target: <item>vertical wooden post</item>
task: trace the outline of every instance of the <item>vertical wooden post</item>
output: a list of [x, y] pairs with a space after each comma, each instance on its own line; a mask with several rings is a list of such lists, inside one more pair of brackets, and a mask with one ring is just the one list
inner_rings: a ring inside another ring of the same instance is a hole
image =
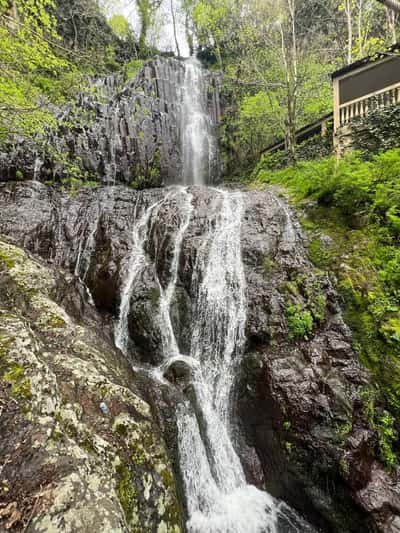
[[334, 120], [333, 137], [333, 141], [334, 149], [338, 156], [340, 150], [339, 146], [338, 133], [340, 126], [340, 111], [339, 104], [340, 106], [339, 83], [339, 79], [335, 78], [333, 81], [333, 106]]

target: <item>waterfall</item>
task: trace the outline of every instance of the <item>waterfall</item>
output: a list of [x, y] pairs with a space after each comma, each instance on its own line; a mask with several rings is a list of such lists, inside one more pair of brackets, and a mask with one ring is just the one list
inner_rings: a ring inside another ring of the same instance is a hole
[[[266, 493], [247, 483], [243, 469], [232, 440], [231, 422], [233, 391], [245, 345], [246, 305], [246, 285], [241, 253], [241, 227], [244, 208], [242, 193], [210, 188], [214, 196], [207, 217], [192, 274], [191, 291], [193, 298], [190, 328], [191, 342], [189, 355], [180, 353], [178, 338], [172, 319], [172, 304], [176, 291], [185, 236], [196, 213], [193, 206], [197, 190], [183, 187], [173, 187], [167, 190], [163, 198], [144, 208], [136, 209], [133, 227], [131, 252], [122, 271], [124, 282], [121, 289], [121, 303], [115, 330], [115, 343], [127, 356], [129, 351], [128, 319], [131, 296], [144, 268], [150, 268], [156, 277], [160, 293], [158, 314], [153, 318], [161, 333], [164, 362], [152, 372], [156, 387], [160, 377], [167, 375], [169, 369], [178, 363], [186, 367], [188, 379], [183, 397], [176, 410], [179, 463], [187, 504], [188, 514], [187, 530], [191, 533], [289, 533], [312, 531], [295, 513]], [[163, 284], [157, 276], [158, 240], [152, 229], [156, 226], [170, 238], [171, 255], [166, 279]], [[165, 212], [171, 213], [176, 225], [171, 236], [170, 229], [161, 216]], [[155, 238], [155, 252], [151, 258], [146, 250]]]
[[182, 476], [187, 496], [189, 515], [188, 530], [197, 533], [219, 532], [240, 533], [275, 532], [276, 514], [273, 500], [268, 494], [248, 485], [239, 459], [230, 438], [229, 423], [230, 398], [244, 344], [246, 315], [245, 281], [241, 255], [241, 220], [243, 208], [241, 194], [216, 191], [219, 200], [215, 206], [214, 219], [199, 255], [194, 275], [197, 295], [193, 320], [193, 334], [190, 353], [190, 357], [200, 362], [199, 369], [195, 371], [190, 398], [178, 410], [178, 442]]
[[165, 291], [159, 282], [160, 298], [160, 308], [161, 328], [164, 354], [168, 354], [169, 359], [179, 356], [179, 351], [174, 332], [170, 315], [172, 298], [173, 298], [178, 276], [179, 261], [183, 238], [189, 225], [191, 216], [193, 211], [192, 196], [186, 189], [182, 188], [177, 190], [184, 196], [184, 200], [180, 205], [183, 212], [182, 218], [182, 222], [176, 234], [172, 262], [170, 270], [170, 280]]
[[[207, 93], [202, 69], [194, 58], [185, 62], [185, 73], [182, 87], [181, 126], [183, 169], [182, 186], [167, 188], [164, 197], [145, 207], [140, 196], [134, 214], [131, 250], [121, 270], [121, 293], [119, 313], [115, 328], [115, 343], [126, 356], [130, 355], [128, 326], [131, 300], [141, 275], [146, 267], [155, 279], [159, 292], [158, 313], [152, 318], [160, 333], [163, 362], [150, 373], [157, 387], [161, 382], [176, 391], [176, 384], [169, 381], [169, 372], [179, 367], [185, 380], [175, 412], [177, 428], [179, 465], [188, 511], [187, 531], [191, 533], [304, 533], [312, 530], [291, 510], [266, 492], [248, 484], [232, 438], [232, 411], [235, 385], [245, 347], [246, 307], [246, 283], [241, 251], [241, 231], [244, 209], [242, 193], [210, 188], [206, 190], [211, 200], [202, 224], [203, 231], [195, 236], [198, 241], [195, 260], [191, 268], [191, 285], [187, 292], [191, 299], [191, 311], [186, 319], [190, 340], [189, 354], [181, 353], [179, 323], [173, 320], [173, 309], [179, 300], [175, 298], [180, 277], [180, 267], [186, 235], [196, 214], [194, 205], [204, 192], [204, 188], [192, 186], [210, 184], [212, 180], [212, 161], [217, 157], [217, 145], [207, 107]], [[160, 248], [167, 245], [167, 262], [159, 263]]]
[[182, 164], [182, 180], [185, 185], [203, 185], [212, 183], [215, 176], [214, 166], [217, 155], [217, 143], [214, 131], [215, 127], [208, 111], [207, 94], [208, 82], [205, 77], [204, 72], [199, 61], [193, 57], [184, 62], [184, 79], [181, 90], [182, 94], [181, 117], [181, 142]]
[[122, 269], [122, 278], [125, 280], [122, 286], [118, 320], [116, 323], [114, 333], [116, 346], [126, 355], [128, 351], [129, 332], [128, 331], [128, 318], [130, 305], [130, 301], [135, 281], [147, 263], [146, 253], [144, 248], [148, 235], [147, 229], [148, 223], [153, 212], [160, 208], [160, 206], [168, 200], [169, 194], [161, 200], [156, 202], [149, 206], [139, 218], [135, 220], [132, 232], [132, 250], [127, 262]]

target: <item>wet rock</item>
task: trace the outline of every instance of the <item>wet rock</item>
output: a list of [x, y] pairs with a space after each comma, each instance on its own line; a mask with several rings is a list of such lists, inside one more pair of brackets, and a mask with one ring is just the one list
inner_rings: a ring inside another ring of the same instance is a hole
[[[279, 213], [271, 211], [270, 202], [257, 196], [253, 201], [253, 209], [258, 210], [257, 223], [247, 220], [243, 230], [243, 255], [248, 283], [248, 355], [244, 357], [237, 405], [244, 435], [243, 456], [248, 472], [256, 482], [263, 473], [268, 491], [299, 510], [323, 531], [347, 532], [372, 531], [392, 531], [388, 525], [398, 520], [398, 481], [386, 473], [383, 465], [378, 466], [375, 456], [376, 434], [363, 417], [359, 393], [368, 382], [368, 375], [363, 372], [351, 347], [351, 335], [341, 317], [336, 295], [328, 280], [320, 278], [308, 261], [303, 247], [301, 234], [295, 220], [281, 209]], [[325, 311], [320, 317], [314, 306], [313, 314], [313, 333], [307, 338], [290, 339], [290, 325], [284, 308], [295, 303], [303, 310], [313, 307], [311, 300], [324, 302]], [[262, 472], [254, 468], [251, 445], [260, 459]], [[382, 500], [376, 499], [373, 494], [378, 485]], [[373, 510], [367, 502], [368, 498], [377, 503]], [[269, 230], [263, 227], [262, 221], [269, 221]], [[312, 286], [319, 289], [313, 293]]]
[[[71, 171], [80, 173], [82, 180], [95, 180], [104, 184], [127, 183], [137, 188], [154, 187], [179, 182], [182, 165], [180, 119], [181, 89], [184, 78], [184, 63], [171, 58], [157, 57], [146, 65], [136, 77], [124, 84], [119, 76], [94, 81], [91, 93], [78, 95], [75, 109], [68, 107], [54, 110], [60, 128], [50, 134], [44, 141], [40, 137], [35, 141], [17, 137], [0, 156], [0, 181], [14, 180], [21, 172], [24, 179], [66, 181], [68, 186]], [[214, 127], [218, 125], [220, 116], [219, 101], [219, 77], [211, 74], [205, 74], [206, 84], [204, 89]], [[211, 161], [213, 177], [218, 180], [221, 165], [217, 155]], [[44, 150], [43, 145], [51, 146], [51, 150]]]
[[[323, 531], [342, 533], [365, 531], [396, 531], [399, 516], [398, 505], [399, 482], [376, 459], [377, 434], [364, 417], [360, 391], [369, 381], [351, 347], [351, 334], [342, 319], [335, 292], [328, 279], [313, 269], [307, 257], [299, 227], [284, 200], [269, 191], [243, 192], [245, 207], [242, 229], [242, 251], [247, 287], [246, 351], [238, 378], [234, 411], [238, 423], [234, 428], [238, 449], [250, 481], [289, 503]], [[132, 257], [132, 226], [150, 205], [163, 200], [157, 215], [149, 219], [144, 246], [147, 263], [131, 293], [128, 321], [130, 336], [128, 358], [147, 369], [162, 363], [162, 333], [159, 317], [159, 297], [169, 282], [175, 234], [180, 223], [179, 195], [168, 196], [168, 190], [155, 189], [138, 192], [121, 186], [79, 191], [71, 198], [67, 193], [32, 182], [0, 184], [0, 232], [51, 262], [87, 284], [95, 305], [84, 306], [79, 299], [66, 298], [70, 307], [81, 309], [76, 315], [95, 313], [104, 333], [112, 336], [113, 322], [118, 316], [121, 288], [129, 270], [129, 262]], [[207, 234], [214, 227], [221, 197], [214, 189], [192, 188], [194, 212], [182, 242], [175, 293], [171, 303], [171, 316], [181, 354], [190, 352], [192, 303], [206, 266], [198, 268]], [[165, 380], [155, 385], [144, 371], [140, 379], [167, 443], [177, 473], [176, 430], [174, 414], [177, 404], [192, 398], [190, 387], [191, 372], [187, 365], [179, 363], [169, 369]], [[97, 417], [105, 420], [98, 408], [100, 397], [92, 405]], [[106, 364], [101, 373], [108, 376], [114, 366]], [[53, 326], [70, 323], [64, 315]], [[51, 329], [44, 324], [40, 326], [50, 337]], [[121, 477], [128, 480], [131, 475], [122, 469]], [[59, 346], [63, 345], [56, 335], [54, 342]], [[49, 313], [59, 316], [48, 304]], [[0, 291], [7, 293], [8, 289], [0, 284]], [[114, 417], [113, 403], [107, 402]], [[201, 405], [194, 408], [201, 415]]]

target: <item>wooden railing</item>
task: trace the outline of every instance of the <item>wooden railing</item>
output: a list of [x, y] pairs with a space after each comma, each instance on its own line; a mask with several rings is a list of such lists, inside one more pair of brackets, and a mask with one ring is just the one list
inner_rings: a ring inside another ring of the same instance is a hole
[[366, 116], [370, 111], [381, 108], [385, 108], [396, 104], [400, 104], [400, 82], [394, 85], [352, 101], [343, 104], [339, 106], [339, 116], [340, 126], [346, 125], [356, 118]]

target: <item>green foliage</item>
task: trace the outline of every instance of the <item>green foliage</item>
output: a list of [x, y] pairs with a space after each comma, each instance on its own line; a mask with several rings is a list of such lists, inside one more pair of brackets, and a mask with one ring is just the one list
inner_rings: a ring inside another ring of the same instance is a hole
[[[332, 155], [333, 149], [333, 133], [331, 129], [328, 129], [326, 135], [316, 135], [298, 145], [296, 151], [296, 161], [314, 161]], [[290, 160], [289, 155], [285, 150], [279, 150], [278, 151], [268, 154], [263, 155], [253, 171], [252, 176], [253, 178], [257, 176], [260, 171], [265, 171], [265, 172], [284, 169], [293, 164]]]
[[384, 411], [382, 415], [379, 417], [377, 427], [379, 435], [379, 445], [381, 460], [391, 469], [398, 465], [398, 459], [393, 449], [393, 445], [397, 440], [397, 433], [394, 427], [395, 419], [388, 411]]
[[335, 250], [329, 247], [322, 241], [320, 236], [311, 239], [309, 246], [309, 256], [314, 265], [322, 269], [328, 269], [332, 263], [335, 252]]
[[49, 103], [62, 103], [76, 88], [74, 66], [62, 56], [60, 48], [59, 37], [56, 31], [56, 21], [50, 12], [54, 7], [53, 0], [21, 0], [16, 3], [16, 11], [9, 11], [8, 2], [0, 2], [0, 141], [18, 133], [30, 135], [56, 125], [53, 116], [49, 110]]
[[[332, 157], [312, 162], [300, 162], [293, 167], [274, 171], [259, 167], [257, 171], [257, 182], [286, 185], [295, 201], [308, 211], [304, 226], [310, 233], [310, 257], [318, 267], [334, 273], [342, 300], [345, 319], [353, 331], [354, 347], [361, 361], [372, 373], [377, 388], [379, 401], [370, 402], [369, 410], [372, 414], [373, 424], [379, 434], [379, 453], [381, 458], [389, 467], [393, 467], [396, 450], [394, 434], [400, 430], [400, 238], [397, 221], [400, 198], [400, 149], [393, 149], [373, 156], [370, 160], [365, 160], [360, 154], [352, 153], [339, 162]], [[288, 294], [294, 295], [291, 302], [301, 306], [291, 310], [291, 315], [296, 316], [295, 331], [301, 331], [302, 322], [300, 313], [305, 310], [309, 311], [314, 321], [324, 314], [324, 302], [314, 295], [311, 300], [317, 303], [313, 307], [298, 298], [306, 292], [297, 280]], [[321, 231], [331, 237], [327, 241], [321, 238]]]
[[303, 339], [308, 340], [312, 332], [314, 324], [312, 314], [308, 311], [302, 311], [300, 306], [296, 304], [290, 304], [286, 306], [286, 316], [288, 325], [289, 337], [290, 340], [296, 340]]
[[253, 95], [245, 96], [242, 101], [240, 111], [237, 131], [238, 139], [241, 145], [241, 149], [245, 151], [250, 161], [253, 161], [258, 155], [271, 141], [274, 137], [271, 131], [271, 126], [268, 118], [279, 106], [278, 100], [264, 91], [261, 91]]
[[264, 258], [264, 262], [263, 263], [265, 274], [267, 275], [273, 271], [276, 267], [276, 265], [275, 261], [271, 258], [267, 256], [267, 257]]
[[336, 432], [340, 440], [344, 439], [351, 433], [352, 429], [352, 422], [351, 420], [347, 420], [344, 422], [336, 425]]
[[114, 34], [102, 13], [96, 0], [17, 0], [12, 2], [0, 0], [0, 142], [10, 141], [15, 135], [31, 136], [44, 133], [51, 129], [56, 129], [58, 125], [53, 113], [54, 105], [58, 106], [67, 104], [72, 105], [78, 92], [82, 91], [88, 75], [118, 70], [136, 54], [136, 47], [131, 30], [127, 33], [119, 19], [113, 19], [114, 29], [120, 36]]
[[[63, 45], [69, 52], [68, 56], [78, 67], [80, 71], [95, 75], [108, 72], [108, 64], [112, 65], [110, 57], [114, 58], [115, 62], [119, 67], [137, 55], [137, 48], [132, 31], [120, 37], [115, 33], [100, 8], [98, 0], [55, 0], [55, 16], [57, 20], [57, 30], [62, 39]], [[107, 4], [103, 0], [100, 4]]]
[[396, 453], [395, 448], [398, 434], [395, 428], [396, 421], [393, 415], [379, 405], [377, 405], [377, 391], [369, 388], [366, 388], [361, 391], [361, 399], [363, 403], [364, 410], [364, 414], [372, 426], [378, 432], [378, 440], [379, 456], [383, 463], [391, 470], [399, 464], [399, 459]]
[[357, 152], [352, 152], [338, 162], [334, 157], [327, 158], [312, 162], [299, 162], [296, 166], [273, 172], [265, 167], [263, 162], [256, 168], [255, 180], [262, 183], [276, 183], [288, 185], [298, 198], [310, 197], [325, 206], [336, 207], [355, 225], [365, 222], [376, 222], [387, 229], [389, 238], [397, 238], [400, 224], [400, 183], [398, 179], [400, 172], [400, 149], [394, 149], [375, 156], [369, 161], [364, 161]]
[[111, 28], [116, 36], [125, 41], [130, 36], [131, 30], [128, 20], [124, 16], [119, 14], [115, 14], [108, 21]]
[[144, 66], [145, 62], [142, 60], [137, 60], [136, 59], [129, 61], [125, 66], [125, 75], [128, 80], [133, 78], [141, 71]]
[[357, 119], [352, 122], [352, 130], [353, 144], [355, 148], [363, 151], [367, 154], [376, 153], [400, 146], [400, 106], [387, 107], [382, 109], [377, 105], [375, 109], [370, 112], [367, 116]]
[[293, 280], [285, 283], [284, 287], [286, 295], [286, 303], [285, 312], [288, 326], [289, 338], [291, 341], [303, 339], [308, 341], [314, 329], [326, 319], [326, 299], [321, 290], [320, 281], [315, 273], [311, 273], [308, 276], [300, 275]]

